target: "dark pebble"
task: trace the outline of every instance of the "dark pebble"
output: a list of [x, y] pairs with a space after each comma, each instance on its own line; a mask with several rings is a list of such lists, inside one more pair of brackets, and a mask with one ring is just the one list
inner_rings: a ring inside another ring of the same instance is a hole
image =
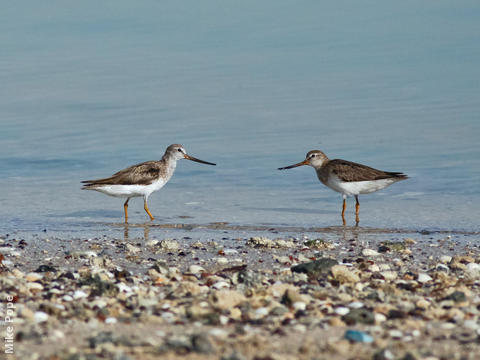
[[299, 273], [305, 273], [310, 276], [316, 276], [324, 274], [327, 275], [331, 267], [338, 264], [336, 260], [329, 258], [323, 258], [306, 263], [304, 263], [291, 267], [291, 271]]
[[41, 265], [33, 272], [56, 272], [57, 270], [56, 268], [50, 265]]
[[451, 294], [445, 297], [443, 300], [452, 300], [455, 302], [462, 302], [466, 301], [466, 296], [463, 292], [459, 291], [456, 291]]
[[373, 312], [369, 310], [362, 308], [358, 309], [353, 309], [347, 314], [343, 316], [342, 315], [342, 319], [346, 324], [351, 325], [353, 325], [359, 323], [366, 324], [370, 324], [368, 325], [374, 324], [375, 321]]

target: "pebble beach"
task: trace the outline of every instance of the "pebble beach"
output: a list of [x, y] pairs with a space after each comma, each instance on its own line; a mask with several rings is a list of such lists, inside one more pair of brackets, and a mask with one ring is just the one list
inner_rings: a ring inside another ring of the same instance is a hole
[[[13, 328], [14, 354], [5, 356], [10, 359], [78, 360], [83, 359], [222, 359], [226, 360], [309, 359], [478, 359], [480, 354], [480, 249], [476, 234], [422, 232], [404, 233], [389, 230], [345, 227], [318, 229], [313, 232], [282, 232], [282, 228], [237, 230], [225, 224], [214, 224], [210, 230], [199, 228], [179, 230], [178, 237], [162, 238], [157, 229], [140, 237], [58, 238], [41, 234], [34, 242], [3, 234], [0, 241], [0, 296], [5, 300], [1, 306], [12, 308], [9, 325]], [[198, 240], [197, 233], [208, 230], [208, 236]]]
[[[0, 13], [1, 72], [0, 115], [0, 360], [480, 360], [480, 120], [479, 1], [307, 2], [251, 1], [36, 1], [7, 1]], [[96, 189], [115, 196], [143, 195], [131, 201], [81, 189], [83, 180], [107, 178], [117, 173], [115, 184]], [[209, 166], [182, 160], [180, 153], [216, 164]], [[168, 161], [160, 162], [170, 144], [183, 144], [170, 148]], [[386, 189], [385, 185], [402, 175], [409, 176]], [[326, 159], [340, 159], [327, 171]]]

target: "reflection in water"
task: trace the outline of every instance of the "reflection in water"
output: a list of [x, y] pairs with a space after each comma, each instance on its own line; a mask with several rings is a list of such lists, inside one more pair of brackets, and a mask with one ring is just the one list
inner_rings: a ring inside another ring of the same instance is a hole
[[[117, 227], [146, 228], [144, 233], [148, 236], [149, 229], [171, 229], [186, 230], [190, 231], [196, 229], [202, 229], [228, 231], [262, 231], [271, 232], [273, 231], [285, 233], [299, 232], [306, 233], [323, 233], [342, 234], [346, 233], [355, 235], [374, 234], [394, 234], [419, 233], [419, 230], [408, 228], [392, 228], [349, 226], [306, 227], [302, 226], [283, 226], [261, 225], [237, 225], [226, 222], [211, 222], [213, 223], [196, 224], [172, 223], [154, 224], [156, 223], [140, 224], [108, 223], [103, 223], [104, 225]], [[437, 234], [480, 235], [479, 231], [463, 231], [441, 230], [436, 230], [427, 233]]]
[[[141, 225], [135, 225], [134, 228], [143, 227], [144, 231], [144, 232], [143, 236], [145, 241], [147, 241], [149, 240], [150, 228], [150, 224], [145, 224]], [[126, 224], [123, 224], [124, 228], [124, 240], [127, 241], [130, 239], [129, 234], [129, 227], [130, 227], [128, 223], [124, 223]]]
[[[347, 244], [353, 247], [368, 248], [370, 247], [369, 242], [371, 238], [370, 234], [378, 231], [370, 231], [373, 229], [359, 227], [358, 224], [353, 227], [343, 227], [340, 231], [342, 243]], [[394, 232], [385, 228], [385, 233], [392, 233]], [[378, 233], [382, 233], [379, 230]]]
[[145, 241], [149, 240], [150, 225], [149, 227], [149, 225], [145, 225], [144, 228], [144, 239]]

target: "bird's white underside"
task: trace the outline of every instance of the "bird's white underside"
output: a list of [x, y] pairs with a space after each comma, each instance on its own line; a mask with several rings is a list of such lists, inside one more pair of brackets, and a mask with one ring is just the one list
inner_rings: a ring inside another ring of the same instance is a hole
[[345, 182], [341, 180], [335, 175], [331, 175], [328, 180], [326, 185], [333, 190], [338, 192], [345, 196], [351, 196], [355, 195], [371, 193], [382, 189], [392, 184], [399, 180], [390, 178], [391, 179], [384, 179], [368, 181], [350, 182]]
[[149, 198], [150, 194], [161, 189], [165, 185], [167, 181], [160, 179], [149, 185], [103, 185], [96, 187], [91, 190], [95, 190], [111, 196], [118, 197], [127, 198], [136, 197], [140, 197]]

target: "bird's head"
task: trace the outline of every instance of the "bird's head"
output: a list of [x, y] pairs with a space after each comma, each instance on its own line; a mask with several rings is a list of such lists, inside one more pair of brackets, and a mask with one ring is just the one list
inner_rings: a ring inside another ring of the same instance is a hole
[[192, 156], [188, 155], [186, 151], [182, 145], [178, 144], [172, 144], [167, 148], [165, 153], [164, 158], [166, 158], [177, 161], [177, 160], [186, 159], [197, 162], [210, 165], [216, 165], [216, 164], [198, 159]]
[[281, 170], [289, 169], [305, 165], [313, 166], [316, 170], [317, 169], [321, 168], [328, 160], [328, 158], [322, 151], [318, 150], [312, 150], [307, 153], [305, 160], [296, 164], [280, 168], [278, 169]]

